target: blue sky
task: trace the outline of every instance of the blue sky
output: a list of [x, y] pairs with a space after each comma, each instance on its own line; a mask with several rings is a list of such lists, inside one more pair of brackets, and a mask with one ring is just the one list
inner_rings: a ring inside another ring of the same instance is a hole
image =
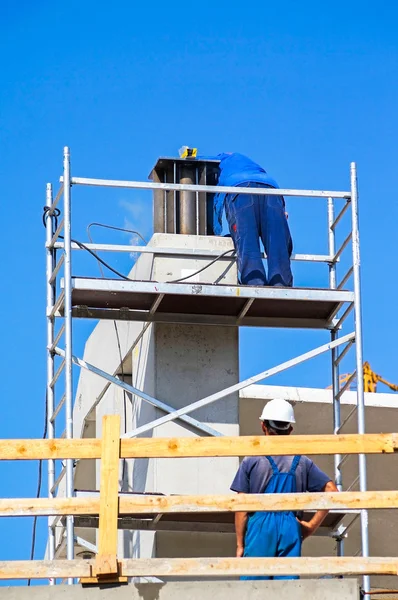
[[[2, 438], [39, 437], [42, 431], [45, 384], [45, 327], [44, 230], [41, 223], [46, 181], [56, 183], [61, 172], [63, 145], [71, 146], [73, 174], [80, 176], [144, 180], [159, 155], [175, 155], [181, 144], [196, 145], [203, 154], [240, 150], [261, 163], [283, 187], [349, 189], [349, 161], [356, 160], [359, 172], [364, 323], [364, 357], [389, 380], [398, 382], [396, 367], [396, 226], [398, 215], [395, 180], [398, 131], [397, 39], [396, 30], [397, 7], [393, 3], [347, 2], [236, 2], [166, 3], [100, 2], [5, 1], [1, 4], [0, 51], [2, 62], [0, 90], [1, 253], [2, 261], [2, 364], [1, 395], [3, 403]], [[87, 241], [85, 227], [95, 219], [118, 226], [132, 225], [150, 236], [150, 197], [140, 192], [78, 190], [74, 195], [74, 235]], [[241, 331], [241, 377], [249, 376], [328, 340], [324, 332]], [[296, 252], [326, 252], [326, 207], [321, 201], [290, 200], [288, 205]], [[0, 521], [0, 560], [29, 557], [30, 521], [17, 519]], [[26, 497], [35, 495], [36, 464], [1, 465], [0, 497]], [[327, 361], [320, 360], [274, 378], [271, 382], [324, 387], [331, 381]], [[295, 264], [296, 285], [326, 285], [326, 269]], [[96, 276], [97, 264], [81, 257], [77, 266]], [[94, 231], [97, 240], [126, 242], [128, 238]], [[75, 334], [79, 350], [91, 325], [79, 325]], [[116, 255], [111, 263], [127, 273], [130, 258]], [[37, 557], [44, 547], [44, 527], [40, 528]]]

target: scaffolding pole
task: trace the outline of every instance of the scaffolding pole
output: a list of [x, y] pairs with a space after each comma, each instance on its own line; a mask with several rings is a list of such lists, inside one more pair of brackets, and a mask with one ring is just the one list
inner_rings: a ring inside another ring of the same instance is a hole
[[[73, 439], [73, 370], [72, 351], [72, 302], [71, 295], [72, 291], [71, 272], [72, 253], [71, 242], [71, 194], [70, 171], [70, 158], [69, 147], [64, 147], [64, 173], [63, 177], [64, 191], [64, 220], [65, 224], [64, 229], [64, 286], [65, 298], [64, 302], [65, 334], [65, 431], [66, 439]], [[67, 559], [73, 560], [74, 556], [74, 525], [72, 516], [68, 516], [66, 523], [67, 549]], [[74, 486], [73, 459], [66, 459], [66, 498], [73, 498]], [[69, 578], [67, 584], [73, 584], [73, 579]]]
[[[353, 161], [351, 164], [351, 192], [352, 214], [352, 240], [353, 272], [355, 303], [356, 363], [357, 380], [358, 434], [364, 434], [366, 429], [365, 424], [365, 415], [364, 386], [362, 373], [363, 367], [362, 315], [361, 300], [360, 257], [359, 226], [358, 199], [357, 176], [356, 165]], [[366, 559], [369, 555], [368, 510], [361, 510], [361, 533], [362, 555]], [[366, 455], [362, 454], [359, 457], [359, 486], [361, 492], [367, 490]], [[364, 592], [370, 592], [370, 576], [364, 576], [363, 581]]]
[[[51, 383], [54, 377], [54, 354], [51, 350], [54, 338], [54, 316], [52, 316], [52, 310], [54, 305], [56, 292], [55, 287], [55, 282], [50, 279], [55, 266], [55, 251], [47, 245], [50, 243], [53, 235], [53, 221], [49, 211], [52, 205], [52, 186], [49, 182], [46, 187], [46, 209], [45, 218], [47, 247], [46, 248], [46, 297], [47, 345], [47, 376], [46, 399], [47, 433], [48, 439], [54, 439], [55, 435], [55, 427], [52, 417], [54, 410], [55, 389]], [[53, 517], [48, 517], [48, 558], [52, 561], [55, 557], [55, 531], [53, 527]], [[48, 494], [49, 498], [54, 498], [53, 490], [55, 479], [55, 461], [52, 459], [48, 459]], [[54, 580], [52, 577], [49, 581], [50, 585], [54, 585]]]

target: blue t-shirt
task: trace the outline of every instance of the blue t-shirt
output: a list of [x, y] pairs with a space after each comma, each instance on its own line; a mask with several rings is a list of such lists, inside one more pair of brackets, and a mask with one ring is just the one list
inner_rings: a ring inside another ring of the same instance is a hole
[[[223, 186], [237, 186], [242, 184], [251, 182], [256, 183], [261, 183], [275, 188], [279, 187], [276, 181], [270, 177], [264, 169], [259, 165], [246, 156], [239, 153], [222, 153], [215, 156], [202, 156], [197, 158], [216, 160], [220, 160], [219, 169], [218, 185]], [[221, 235], [223, 228], [222, 221], [225, 198], [225, 193], [218, 193], [214, 199], [214, 210], [215, 214], [213, 230], [216, 235]]]
[[[273, 473], [270, 463], [264, 455], [257, 457], [245, 457], [240, 466], [231, 486], [231, 491], [246, 493], [264, 493], [267, 485]], [[302, 456], [296, 470], [296, 480], [297, 492], [322, 492], [324, 487], [332, 479], [317, 467], [312, 460], [305, 456]], [[290, 469], [294, 456], [272, 456], [280, 472], [287, 473]]]

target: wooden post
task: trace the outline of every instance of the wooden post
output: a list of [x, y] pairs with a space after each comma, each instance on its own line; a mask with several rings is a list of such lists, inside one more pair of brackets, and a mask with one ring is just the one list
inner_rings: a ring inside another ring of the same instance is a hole
[[118, 494], [119, 482], [120, 436], [120, 416], [116, 415], [103, 416], [101, 449], [100, 492], [100, 500], [98, 553], [93, 568], [93, 578], [120, 581], [118, 574], [119, 569], [117, 560], [118, 524], [119, 500]]

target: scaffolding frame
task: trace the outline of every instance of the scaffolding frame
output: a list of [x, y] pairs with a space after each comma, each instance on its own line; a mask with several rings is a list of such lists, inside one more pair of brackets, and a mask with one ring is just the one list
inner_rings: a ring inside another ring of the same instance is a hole
[[[358, 434], [365, 434], [365, 411], [363, 381], [359, 376], [356, 393], [357, 403], [345, 421], [341, 420], [340, 399], [349, 383], [339, 390], [339, 365], [351, 349], [355, 349], [356, 372], [360, 374], [362, 367], [362, 328], [357, 176], [355, 163], [351, 163], [350, 176], [350, 191], [301, 190], [293, 189], [267, 189], [267, 194], [291, 197], [322, 198], [327, 200], [328, 222], [328, 243], [329, 251], [327, 255], [295, 254], [291, 260], [326, 263], [329, 268], [329, 289], [321, 292], [327, 296], [337, 298], [334, 308], [327, 321], [319, 327], [330, 330], [331, 342], [265, 371], [236, 385], [193, 403], [177, 411], [168, 405], [121, 381], [113, 374], [106, 373], [73, 355], [72, 346], [72, 323], [75, 316], [90, 318], [133, 319], [133, 314], [103, 316], [102, 312], [76, 311], [72, 299], [77, 280], [72, 275], [72, 252], [82, 248], [71, 239], [71, 188], [76, 185], [155, 190], [194, 192], [197, 202], [200, 192], [220, 193], [235, 193], [237, 188], [231, 187], [95, 179], [71, 177], [69, 148], [65, 147], [61, 185], [54, 199], [51, 184], [47, 184], [45, 214], [46, 238], [47, 332], [47, 411], [48, 439], [54, 439], [56, 435], [55, 425], [57, 417], [64, 411], [65, 430], [61, 437], [73, 439], [73, 390], [72, 369], [74, 364], [92, 371], [108, 380], [96, 403], [100, 401], [110, 385], [117, 385], [161, 409], [166, 415], [128, 433], [125, 437], [132, 437], [172, 420], [179, 419], [203, 434], [210, 436], [221, 436], [219, 432], [187, 415], [192, 411], [327, 351], [331, 352], [333, 412], [333, 433], [338, 436], [351, 417], [356, 413]], [[85, 244], [86, 248], [97, 251], [132, 252], [215, 258], [216, 252], [191, 249], [176, 249], [109, 244]], [[66, 479], [65, 495], [68, 499], [74, 497], [74, 460], [67, 458], [57, 478], [55, 460], [48, 461], [48, 498], [54, 498], [61, 480]], [[242, 286], [219, 286], [215, 283], [214, 290], [229, 287], [229, 292], [223, 289], [224, 297], [235, 295], [237, 289], [246, 296], [245, 305], [235, 320], [224, 324], [236, 326], [248, 324], [244, 319], [258, 295], [258, 289]], [[157, 295], [149, 310], [141, 311], [138, 321], [155, 322], [154, 315], [166, 294], [176, 292], [175, 284], [163, 284], [162, 292]], [[296, 288], [279, 290], [264, 287], [259, 294], [266, 298], [277, 300], [284, 297], [293, 302], [300, 295]], [[363, 508], [360, 512], [362, 557], [367, 558], [369, 554], [368, 512]], [[351, 231], [336, 251], [336, 227], [351, 208]], [[68, 560], [73, 560], [75, 539], [73, 515], [66, 517], [65, 538]], [[56, 558], [56, 529], [60, 518], [48, 517], [48, 559]], [[352, 264], [338, 283], [336, 267], [343, 252], [351, 244]], [[359, 473], [357, 478], [361, 493], [367, 490], [366, 454], [359, 454]], [[335, 454], [335, 479], [339, 490], [343, 490], [342, 469], [346, 456]], [[344, 321], [353, 310], [355, 330], [342, 338], [339, 333]], [[343, 555], [343, 537], [356, 519], [356, 515], [350, 525], [335, 532], [339, 555]], [[64, 373], [64, 392], [57, 401], [56, 384]], [[316, 299], [316, 290], [306, 289], [303, 297], [310, 302]], [[263, 194], [262, 188], [240, 188], [240, 193]], [[274, 322], [264, 322], [264, 326], [292, 326], [274, 319]], [[344, 205], [335, 216], [335, 199], [345, 200]], [[207, 324], [223, 324], [221, 315], [208, 320]], [[363, 581], [364, 592], [370, 590], [369, 576], [365, 575]], [[56, 217], [60, 214], [58, 206], [63, 197], [63, 214], [59, 223]], [[352, 276], [353, 293], [343, 289]], [[206, 292], [194, 290], [192, 285], [188, 284], [189, 292], [206, 296]], [[62, 319], [62, 326], [56, 331], [55, 323], [58, 318]], [[58, 346], [64, 337], [64, 350]], [[56, 356], [62, 359], [56, 369]], [[176, 318], [166, 315], [163, 321]], [[63, 271], [62, 289], [60, 283], [60, 275]], [[314, 327], [314, 323], [307, 323], [307, 327]], [[233, 258], [221, 257], [227, 261]], [[63, 232], [63, 242], [59, 241]], [[103, 282], [112, 280], [93, 280]], [[68, 583], [74, 583], [70, 577]]]

